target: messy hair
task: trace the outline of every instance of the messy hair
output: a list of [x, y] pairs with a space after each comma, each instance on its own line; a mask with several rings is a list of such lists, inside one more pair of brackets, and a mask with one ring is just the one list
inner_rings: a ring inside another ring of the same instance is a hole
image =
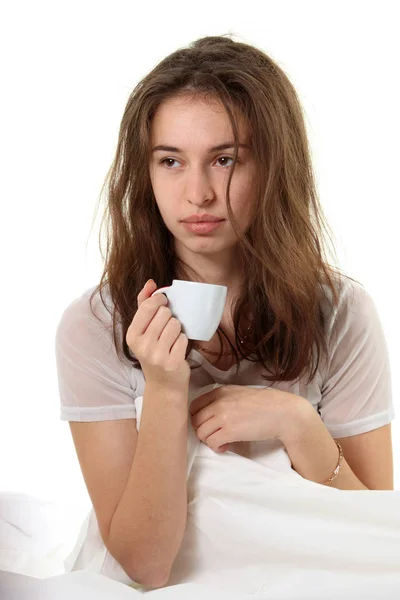
[[[262, 376], [267, 382], [297, 379], [308, 370], [310, 382], [317, 371], [321, 353], [327, 355], [326, 332], [322, 301], [328, 300], [332, 310], [339, 304], [341, 271], [328, 263], [324, 236], [327, 232], [335, 256], [330, 230], [318, 198], [302, 108], [297, 94], [287, 75], [268, 55], [254, 46], [232, 40], [230, 35], [205, 37], [177, 50], [162, 60], [138, 83], [129, 96], [122, 118], [115, 156], [102, 187], [107, 189], [107, 203], [101, 224], [100, 237], [103, 226], [107, 225], [106, 256], [100, 247], [104, 268], [100, 282], [91, 295], [90, 304], [98, 291], [103, 301], [102, 290], [106, 285], [114, 307], [112, 323], [114, 344], [119, 357], [125, 356], [137, 369], [141, 363], [132, 353], [126, 341], [127, 331], [138, 308], [137, 295], [151, 277], [159, 287], [171, 285], [173, 278], [203, 282], [200, 276], [177, 256], [174, 250], [174, 239], [161, 217], [152, 188], [149, 171], [152, 119], [162, 103], [176, 96], [217, 101], [224, 107], [230, 120], [235, 142], [234, 156], [226, 192], [226, 201], [230, 221], [238, 238], [238, 252], [243, 284], [232, 310], [237, 351], [220, 324], [217, 330], [222, 352], [222, 335], [226, 338], [235, 356], [237, 372], [242, 358], [262, 364], [266, 371]], [[254, 217], [246, 231], [241, 230], [231, 209], [229, 193], [238, 153], [238, 120], [245, 118], [250, 133], [251, 147], [258, 173], [254, 186]], [[254, 318], [253, 332], [242, 342], [241, 315], [249, 312]], [[117, 318], [122, 328], [122, 340], [117, 339]], [[188, 340], [186, 359], [193, 347], [194, 341]]]

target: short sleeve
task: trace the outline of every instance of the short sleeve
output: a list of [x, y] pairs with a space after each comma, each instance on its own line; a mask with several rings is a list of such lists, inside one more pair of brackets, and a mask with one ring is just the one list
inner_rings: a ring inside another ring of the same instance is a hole
[[95, 297], [94, 308], [101, 321], [93, 315], [90, 308], [88, 291], [80, 297], [71, 302], [62, 315], [56, 330], [55, 343], [56, 364], [60, 402], [60, 419], [67, 421], [97, 421], [136, 418], [135, 401], [136, 394], [129, 377], [127, 365], [119, 359], [114, 345], [111, 326], [112, 317], [106, 308], [102, 305], [100, 296]]
[[318, 411], [325, 425], [333, 437], [337, 438], [351, 436], [367, 432], [390, 423], [395, 417], [392, 397], [391, 376], [388, 350], [381, 322], [374, 301], [368, 292], [358, 283], [348, 279], [338, 306], [332, 319], [328, 332], [328, 358], [322, 380], [321, 397], [318, 407]]

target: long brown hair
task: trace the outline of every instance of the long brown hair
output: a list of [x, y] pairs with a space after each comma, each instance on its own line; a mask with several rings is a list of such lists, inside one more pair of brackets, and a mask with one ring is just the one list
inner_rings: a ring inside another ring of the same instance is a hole
[[[94, 295], [99, 291], [104, 305], [102, 290], [107, 284], [113, 305], [113, 339], [118, 356], [122, 356], [116, 333], [117, 318], [122, 326], [122, 352], [135, 368], [141, 367], [126, 343], [126, 332], [137, 310], [137, 295], [151, 277], [159, 287], [170, 285], [173, 279], [203, 280], [175, 255], [173, 236], [163, 222], [152, 189], [149, 172], [151, 121], [161, 103], [180, 94], [219, 100], [227, 111], [234, 135], [235, 151], [227, 189], [226, 200], [230, 219], [236, 233], [243, 276], [243, 286], [233, 310], [236, 350], [221, 326], [217, 330], [222, 349], [222, 333], [235, 353], [237, 371], [242, 357], [260, 363], [271, 373], [262, 375], [265, 381], [297, 380], [306, 370], [310, 370], [309, 382], [316, 375], [321, 351], [327, 353], [325, 325], [321, 304], [323, 298], [330, 299], [332, 311], [339, 301], [340, 272], [326, 261], [323, 234], [330, 231], [318, 199], [301, 104], [293, 86], [281, 68], [259, 48], [231, 40], [228, 36], [203, 37], [166, 57], [141, 80], [130, 95], [122, 118], [115, 157], [102, 188], [107, 185], [107, 203], [100, 229], [100, 250], [105, 265], [100, 282], [90, 297], [91, 310]], [[255, 208], [253, 220], [245, 233], [241, 233], [230, 207], [229, 189], [237, 157], [238, 136], [237, 115], [244, 116], [250, 129], [253, 155], [259, 170], [259, 177], [254, 186]], [[249, 310], [254, 319], [254, 332], [242, 345], [239, 321], [243, 310]], [[101, 232], [105, 222], [107, 226], [107, 245], [105, 258], [101, 246]], [[188, 341], [186, 359], [193, 346], [193, 340]], [[315, 348], [318, 356], [311, 374]]]

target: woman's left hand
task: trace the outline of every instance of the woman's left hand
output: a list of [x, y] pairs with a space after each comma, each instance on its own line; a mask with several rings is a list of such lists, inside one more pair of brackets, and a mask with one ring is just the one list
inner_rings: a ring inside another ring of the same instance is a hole
[[277, 439], [282, 440], [288, 428], [295, 426], [294, 420], [300, 413], [299, 406], [304, 399], [294, 394], [270, 388], [264, 388], [260, 389], [237, 385], [223, 385], [195, 398], [190, 405], [191, 422], [199, 439], [205, 443], [214, 451], [221, 452], [228, 450], [231, 442], [240, 441], [260, 441], [270, 439]]

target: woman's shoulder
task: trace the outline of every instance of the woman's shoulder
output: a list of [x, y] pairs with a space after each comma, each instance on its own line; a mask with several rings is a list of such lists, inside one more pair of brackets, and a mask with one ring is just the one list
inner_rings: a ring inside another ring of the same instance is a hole
[[376, 307], [373, 299], [371, 295], [365, 288], [363, 284], [347, 275], [343, 274], [334, 277], [334, 286], [337, 292], [339, 302], [335, 303], [332, 289], [327, 284], [323, 284], [324, 292], [322, 303], [322, 310], [325, 318], [325, 322], [328, 332], [334, 328], [346, 328], [356, 321], [361, 321], [366, 319], [372, 314], [376, 314]]
[[113, 326], [113, 318], [114, 308], [109, 291], [108, 285], [104, 286], [101, 291], [98, 285], [86, 289], [79, 295], [73, 297], [63, 309], [57, 328], [63, 327], [80, 326], [98, 331], [105, 330], [110, 330]]
[[[57, 344], [65, 346], [71, 344], [79, 343], [89, 348], [100, 345], [109, 350], [113, 344], [114, 330], [114, 308], [109, 291], [108, 284], [100, 290], [97, 285], [86, 289], [80, 294], [71, 299], [63, 310], [56, 329], [56, 338]], [[122, 328], [118, 317], [115, 321], [115, 334], [119, 344], [121, 344]]]
[[131, 368], [131, 363], [121, 350], [121, 329], [118, 324], [116, 333], [117, 345], [114, 338], [112, 308], [109, 295], [105, 289], [102, 298], [95, 286], [86, 290], [71, 300], [64, 310], [58, 325], [55, 338], [55, 351], [62, 420], [81, 421], [93, 421], [135, 417], [134, 399], [137, 395], [137, 385], [141, 381], [138, 370]]

